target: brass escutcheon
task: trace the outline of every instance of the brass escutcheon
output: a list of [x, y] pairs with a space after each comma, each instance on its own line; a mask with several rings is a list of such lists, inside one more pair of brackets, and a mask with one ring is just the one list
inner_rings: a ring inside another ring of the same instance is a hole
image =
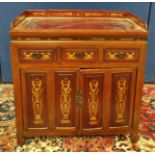
[[75, 52], [74, 56], [77, 58], [84, 58], [85, 56], [85, 52], [81, 51], [76, 51], [78, 52]]
[[33, 54], [32, 52], [32, 57], [35, 58], [39, 59], [43, 57], [43, 54], [39, 52], [34, 52]]
[[124, 52], [120, 52], [116, 54], [116, 57], [122, 59], [126, 57], [128, 55]]

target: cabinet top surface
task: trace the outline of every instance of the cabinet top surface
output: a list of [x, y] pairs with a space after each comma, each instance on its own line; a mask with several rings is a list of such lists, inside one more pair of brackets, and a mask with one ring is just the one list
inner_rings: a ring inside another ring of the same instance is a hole
[[56, 10], [52, 11], [53, 10], [49, 11], [26, 11], [15, 19], [12, 23], [10, 34], [12, 36], [14, 35], [18, 35], [18, 32], [23, 32], [24, 34], [29, 33], [42, 34], [47, 32], [51, 34], [57, 33], [59, 35], [63, 34], [64, 35], [65, 33], [69, 35], [76, 35], [79, 31], [79, 35], [81, 33], [84, 35], [86, 32], [86, 35], [93, 34], [101, 34], [105, 35], [109, 33], [113, 34], [116, 31], [118, 36], [121, 33], [131, 33], [147, 35], [147, 31], [145, 23], [142, 21], [137, 17], [129, 13], [123, 12], [100, 11], [60, 11]]
[[103, 29], [114, 30], [112, 29], [119, 30], [141, 30], [143, 31], [144, 29], [138, 25], [134, 23], [131, 19], [127, 18], [117, 18], [99, 17], [93, 17], [95, 18], [89, 17], [82, 17], [84, 18], [78, 17], [28, 17], [16, 27], [14, 28], [17, 29], [27, 29], [25, 30], [34, 29]]

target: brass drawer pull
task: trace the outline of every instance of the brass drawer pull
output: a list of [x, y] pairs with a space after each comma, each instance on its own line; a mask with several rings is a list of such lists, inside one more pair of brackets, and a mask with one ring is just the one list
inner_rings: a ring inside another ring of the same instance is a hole
[[124, 52], [120, 52], [116, 54], [116, 57], [122, 59], [127, 57], [127, 54]]
[[84, 58], [85, 56], [85, 52], [81, 51], [77, 51], [79, 52], [75, 52], [74, 56], [77, 58]]
[[43, 54], [39, 52], [34, 52], [33, 54], [32, 52], [32, 57], [37, 59], [41, 59], [43, 56]]
[[83, 105], [84, 99], [83, 101], [83, 96], [81, 91], [77, 91], [76, 94], [75, 98], [75, 102], [77, 106], [82, 107]]

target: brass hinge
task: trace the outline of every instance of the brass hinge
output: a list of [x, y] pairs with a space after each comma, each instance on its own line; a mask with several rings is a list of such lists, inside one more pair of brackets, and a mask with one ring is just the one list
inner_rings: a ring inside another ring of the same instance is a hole
[[75, 98], [75, 102], [77, 106], [82, 107], [83, 105], [84, 100], [83, 99], [83, 95], [81, 91], [77, 91], [76, 94]]

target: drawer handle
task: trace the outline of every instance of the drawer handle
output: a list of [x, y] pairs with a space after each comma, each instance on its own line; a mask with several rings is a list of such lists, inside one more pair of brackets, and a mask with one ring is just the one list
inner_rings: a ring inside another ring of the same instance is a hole
[[74, 56], [77, 58], [84, 58], [85, 56], [85, 52], [81, 51], [77, 51], [79, 52], [75, 52]]
[[43, 54], [39, 52], [34, 52], [33, 54], [32, 52], [32, 57], [38, 59], [42, 58], [43, 56]]
[[122, 59], [127, 57], [127, 54], [124, 52], [120, 52], [116, 54], [116, 57]]

